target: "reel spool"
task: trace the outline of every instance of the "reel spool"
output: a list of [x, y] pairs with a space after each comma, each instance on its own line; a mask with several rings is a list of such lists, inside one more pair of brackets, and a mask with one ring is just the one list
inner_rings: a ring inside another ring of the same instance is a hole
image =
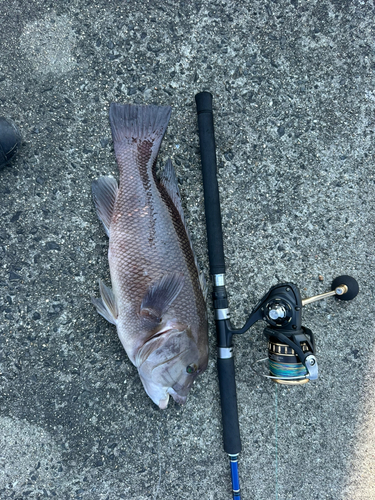
[[[286, 344], [279, 343], [277, 337], [270, 337], [268, 344], [268, 362], [270, 374], [275, 382], [282, 384], [294, 385], [299, 384], [306, 384], [310, 379], [306, 377], [307, 371], [305, 367], [298, 357], [294, 350]], [[300, 346], [305, 353], [308, 349], [307, 343], [303, 342]]]
[[358, 293], [359, 289], [357, 281], [352, 277], [343, 275], [334, 279], [329, 292], [301, 300], [296, 286], [290, 284], [280, 285], [271, 289], [271, 297], [267, 297], [266, 304], [260, 307], [265, 313], [264, 319], [270, 324], [263, 332], [268, 340], [268, 357], [257, 362], [268, 362], [269, 375], [261, 374], [265, 377], [272, 379], [277, 383], [289, 385], [299, 385], [318, 378], [318, 366], [316, 358], [315, 340], [312, 331], [301, 325], [301, 313], [302, 307], [310, 303], [333, 296], [341, 300], [352, 300]]

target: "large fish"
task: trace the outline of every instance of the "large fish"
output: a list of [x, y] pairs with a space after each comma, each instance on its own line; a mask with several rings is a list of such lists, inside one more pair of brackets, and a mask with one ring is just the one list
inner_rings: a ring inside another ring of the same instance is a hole
[[184, 403], [196, 376], [206, 369], [208, 358], [208, 343], [206, 310], [204, 294], [204, 281], [199, 272], [184, 219], [176, 176], [170, 160], [166, 163], [159, 181], [156, 176], [156, 161], [161, 142], [169, 121], [171, 107], [123, 105], [113, 103], [110, 107], [110, 122], [120, 177], [119, 186], [113, 177], [102, 177], [93, 183], [92, 190], [98, 216], [102, 222], [109, 239], [108, 257], [113, 291], [100, 282], [101, 299], [92, 299], [99, 313], [110, 322], [116, 325], [119, 337], [130, 360], [137, 368], [145, 390], [152, 400], [163, 409], [167, 407], [170, 394], [178, 403]]

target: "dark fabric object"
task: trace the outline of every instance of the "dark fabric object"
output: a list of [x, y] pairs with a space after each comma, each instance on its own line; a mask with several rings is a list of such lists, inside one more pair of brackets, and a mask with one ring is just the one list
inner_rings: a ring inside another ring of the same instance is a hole
[[19, 145], [20, 137], [19, 133], [15, 126], [6, 119], [4, 117], [0, 117], [0, 166], [6, 163], [13, 157], [17, 150]]

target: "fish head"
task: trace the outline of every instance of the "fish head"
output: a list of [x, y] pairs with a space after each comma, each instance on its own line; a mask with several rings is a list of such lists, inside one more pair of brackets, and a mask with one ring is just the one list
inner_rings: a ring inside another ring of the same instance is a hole
[[150, 398], [163, 410], [167, 407], [170, 395], [178, 404], [185, 404], [188, 393], [196, 377], [206, 369], [208, 360], [208, 349], [206, 343], [200, 347], [195, 340], [190, 327], [173, 322], [168, 322], [147, 341], [138, 353], [136, 362], [141, 380], [146, 391]]

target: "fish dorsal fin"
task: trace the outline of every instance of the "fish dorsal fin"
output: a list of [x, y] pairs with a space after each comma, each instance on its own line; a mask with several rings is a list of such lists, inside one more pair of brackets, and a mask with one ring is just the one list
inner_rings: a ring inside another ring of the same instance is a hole
[[159, 324], [162, 317], [177, 297], [181, 291], [184, 283], [184, 276], [180, 273], [175, 272], [166, 274], [149, 287], [143, 298], [140, 308], [140, 317], [148, 321]]
[[169, 157], [160, 176], [160, 182], [167, 192], [173, 204], [177, 210], [183, 223], [190, 245], [194, 257], [194, 261], [198, 272], [200, 286], [205, 300], [207, 296], [207, 284], [203, 272], [200, 270], [195, 252], [193, 246], [189, 230], [186, 223], [183, 210], [177, 177], [170, 158]]
[[178, 183], [177, 177], [170, 158], [169, 158], [166, 163], [161, 173], [160, 178], [160, 182], [167, 192], [171, 200], [179, 213], [181, 218], [184, 223], [185, 227], [186, 227], [184, 215]]
[[91, 299], [96, 308], [98, 313], [103, 316], [106, 320], [115, 325], [118, 315], [118, 310], [116, 300], [114, 295], [112, 289], [108, 287], [99, 279], [99, 285], [101, 297], [100, 299], [94, 298]]
[[109, 238], [109, 230], [114, 207], [118, 190], [117, 180], [109, 176], [102, 176], [92, 183], [92, 193], [98, 217], [103, 223], [107, 235]]

